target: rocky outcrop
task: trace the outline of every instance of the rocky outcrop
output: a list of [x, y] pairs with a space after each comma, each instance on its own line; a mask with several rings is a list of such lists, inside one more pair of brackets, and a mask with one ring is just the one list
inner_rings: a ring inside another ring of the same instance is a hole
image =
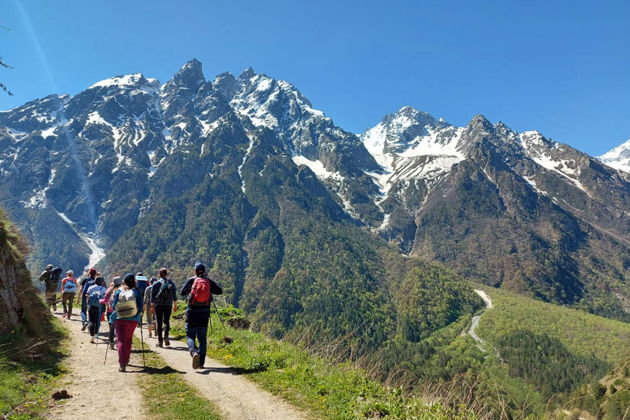
[[6, 333], [19, 327], [19, 322], [22, 317], [24, 312], [24, 308], [19, 298], [20, 290], [25, 287], [31, 289], [30, 281], [22, 255], [24, 249], [24, 245], [20, 243], [20, 239], [2, 211], [0, 209], [0, 334]]

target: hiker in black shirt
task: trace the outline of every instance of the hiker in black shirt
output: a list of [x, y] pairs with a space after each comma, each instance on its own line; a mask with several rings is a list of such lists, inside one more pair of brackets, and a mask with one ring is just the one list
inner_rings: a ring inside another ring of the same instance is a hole
[[[186, 334], [188, 347], [192, 357], [192, 363], [193, 369], [203, 368], [205, 361], [207, 342], [207, 331], [210, 314], [210, 307], [212, 300], [212, 294], [218, 295], [222, 294], [222, 290], [217, 283], [207, 277], [205, 267], [201, 262], [195, 262], [195, 276], [187, 280], [182, 288], [180, 293], [183, 297], [188, 299], [188, 305], [186, 311]], [[199, 343], [199, 346], [196, 345], [196, 339]]]
[[170, 346], [169, 336], [170, 326], [170, 321], [171, 313], [177, 309], [176, 285], [166, 277], [168, 273], [167, 268], [161, 268], [159, 272], [160, 279], [150, 286], [151, 290], [151, 299], [150, 304], [154, 310], [157, 323], [157, 328], [158, 346], [162, 348], [163, 342], [166, 346]]

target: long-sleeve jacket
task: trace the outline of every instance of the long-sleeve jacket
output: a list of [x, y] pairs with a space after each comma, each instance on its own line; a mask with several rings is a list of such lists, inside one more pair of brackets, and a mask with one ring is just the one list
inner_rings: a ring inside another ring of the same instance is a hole
[[107, 305], [107, 312], [113, 312], [112, 303], [112, 298], [115, 291], [119, 289], [119, 286], [110, 285], [107, 290], [103, 299], [101, 299], [100, 303], [103, 304]]
[[[184, 284], [180, 292], [181, 296], [185, 298], [190, 294], [194, 280], [198, 277], [190, 277]], [[214, 280], [210, 279], [206, 276], [202, 276], [210, 281], [211, 289], [211, 294], [216, 295], [222, 295], [222, 289]], [[203, 309], [207, 308], [203, 306], [199, 307], [198, 306], [192, 307], [188, 304], [188, 310]], [[210, 302], [207, 307], [208, 311], [210, 307]]]

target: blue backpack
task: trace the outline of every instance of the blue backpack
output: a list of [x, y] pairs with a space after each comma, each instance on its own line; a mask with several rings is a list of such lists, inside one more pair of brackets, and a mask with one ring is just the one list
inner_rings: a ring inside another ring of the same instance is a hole
[[104, 296], [104, 293], [100, 290], [95, 290], [89, 295], [88, 300], [88, 306], [91, 306], [100, 307], [101, 304], [100, 301]]
[[77, 283], [75, 279], [68, 279], [64, 285], [64, 293], [75, 293], [77, 288]]

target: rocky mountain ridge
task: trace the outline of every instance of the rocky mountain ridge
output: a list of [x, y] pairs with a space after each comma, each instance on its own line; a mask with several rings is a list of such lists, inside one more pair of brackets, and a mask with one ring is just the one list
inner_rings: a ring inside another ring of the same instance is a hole
[[479, 114], [461, 128], [410, 107], [402, 108], [359, 136], [343, 130], [310, 103], [293, 85], [247, 69], [239, 77], [224, 72], [211, 81], [205, 79], [200, 62], [191, 59], [165, 84], [136, 73], [103, 80], [74, 96], [52, 95], [0, 114], [0, 200], [35, 245], [30, 264], [35, 268], [52, 258], [54, 263], [75, 267], [96, 263], [132, 228], [155, 212], [160, 202], [183, 197], [210, 178], [240, 185], [241, 199], [258, 209], [265, 194], [273, 198], [266, 204], [272, 208], [266, 217], [276, 226], [282, 215], [283, 192], [271, 183], [264, 194], [257, 191], [261, 183], [296, 176], [306, 204], [320, 206], [327, 218], [366, 229], [397, 245], [404, 254], [449, 264], [462, 274], [552, 300], [568, 303], [580, 302], [585, 296], [629, 296], [624, 270], [630, 265], [629, 176], [571, 147], [551, 141], [536, 131], [517, 133], [502, 123], [493, 124]]

